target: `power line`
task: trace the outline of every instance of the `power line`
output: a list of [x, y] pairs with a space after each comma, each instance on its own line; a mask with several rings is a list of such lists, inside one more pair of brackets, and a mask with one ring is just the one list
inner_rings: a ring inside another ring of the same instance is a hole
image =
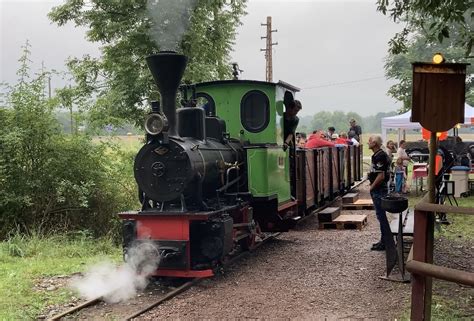
[[380, 76], [376, 77], [366, 78], [361, 79], [348, 81], [336, 83], [331, 83], [319, 85], [317, 85], [306, 87], [301, 88], [303, 89], [308, 89], [319, 88], [335, 86], [343, 85], [347, 84], [363, 82], [372, 80], [385, 78], [385, 76]]

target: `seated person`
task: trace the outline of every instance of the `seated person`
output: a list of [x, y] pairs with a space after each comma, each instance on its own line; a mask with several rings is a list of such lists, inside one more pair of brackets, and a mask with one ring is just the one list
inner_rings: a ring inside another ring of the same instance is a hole
[[335, 142], [337, 144], [347, 145], [352, 144], [349, 140], [348, 141], [347, 134], [345, 132], [341, 132]]
[[335, 134], [335, 128], [333, 126], [329, 126], [331, 127], [328, 127], [327, 136], [328, 138], [332, 138], [332, 135]]
[[361, 145], [360, 144], [359, 142], [355, 137], [356, 135], [354, 131], [352, 131], [352, 130], [348, 132], [348, 138], [352, 143], [352, 145], [357, 146]]
[[303, 148], [304, 148], [306, 141], [306, 134], [304, 133], [296, 133], [296, 147]]
[[317, 132], [309, 137], [305, 145], [305, 148], [310, 148], [329, 147], [333, 147], [335, 146], [334, 142], [326, 140], [325, 137], [324, 133], [321, 131], [317, 131]]

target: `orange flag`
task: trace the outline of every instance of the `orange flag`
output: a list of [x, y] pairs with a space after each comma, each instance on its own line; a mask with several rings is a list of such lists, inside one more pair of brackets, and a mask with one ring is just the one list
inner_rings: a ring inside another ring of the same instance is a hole
[[[424, 128], [422, 128], [422, 138], [427, 141], [431, 140], [430, 139], [431, 132], [428, 130]], [[448, 136], [448, 132], [446, 130], [445, 132], [441, 132], [437, 133], [437, 136], [440, 141], [445, 140], [446, 140], [447, 136]]]

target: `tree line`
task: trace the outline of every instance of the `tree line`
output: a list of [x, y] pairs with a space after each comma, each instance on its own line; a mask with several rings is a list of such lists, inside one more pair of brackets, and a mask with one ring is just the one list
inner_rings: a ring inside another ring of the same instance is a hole
[[393, 116], [397, 114], [397, 112], [380, 112], [374, 115], [363, 117], [354, 112], [330, 111], [321, 111], [311, 116], [306, 116], [300, 117], [300, 121], [297, 130], [298, 132], [311, 133], [312, 131], [320, 129], [325, 130], [330, 126], [335, 127], [337, 133], [343, 131], [347, 133], [350, 127], [349, 122], [350, 119], [355, 119], [360, 126], [361, 126], [364, 133], [381, 133], [381, 119], [385, 117]]

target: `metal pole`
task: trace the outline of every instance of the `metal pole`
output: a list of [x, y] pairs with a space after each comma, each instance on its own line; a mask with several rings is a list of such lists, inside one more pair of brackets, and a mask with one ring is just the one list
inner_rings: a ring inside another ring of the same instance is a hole
[[429, 166], [428, 180], [429, 194], [429, 202], [431, 203], [435, 203], [435, 169], [436, 165], [437, 145], [436, 132], [431, 132], [430, 140], [429, 153], [430, 151]]
[[[437, 139], [436, 132], [431, 132], [430, 141], [430, 164], [428, 181], [429, 191], [429, 203], [435, 203], [436, 197], [436, 183], [435, 185], [436, 176], [435, 172], [436, 168], [437, 144]], [[425, 214], [426, 216], [426, 233], [425, 256], [425, 260], [424, 262], [432, 264], [433, 262], [434, 233], [434, 227], [435, 213], [430, 212]], [[424, 293], [425, 291], [424, 300], [424, 320], [428, 321], [431, 320], [432, 287], [432, 277], [424, 276], [425, 280]]]

